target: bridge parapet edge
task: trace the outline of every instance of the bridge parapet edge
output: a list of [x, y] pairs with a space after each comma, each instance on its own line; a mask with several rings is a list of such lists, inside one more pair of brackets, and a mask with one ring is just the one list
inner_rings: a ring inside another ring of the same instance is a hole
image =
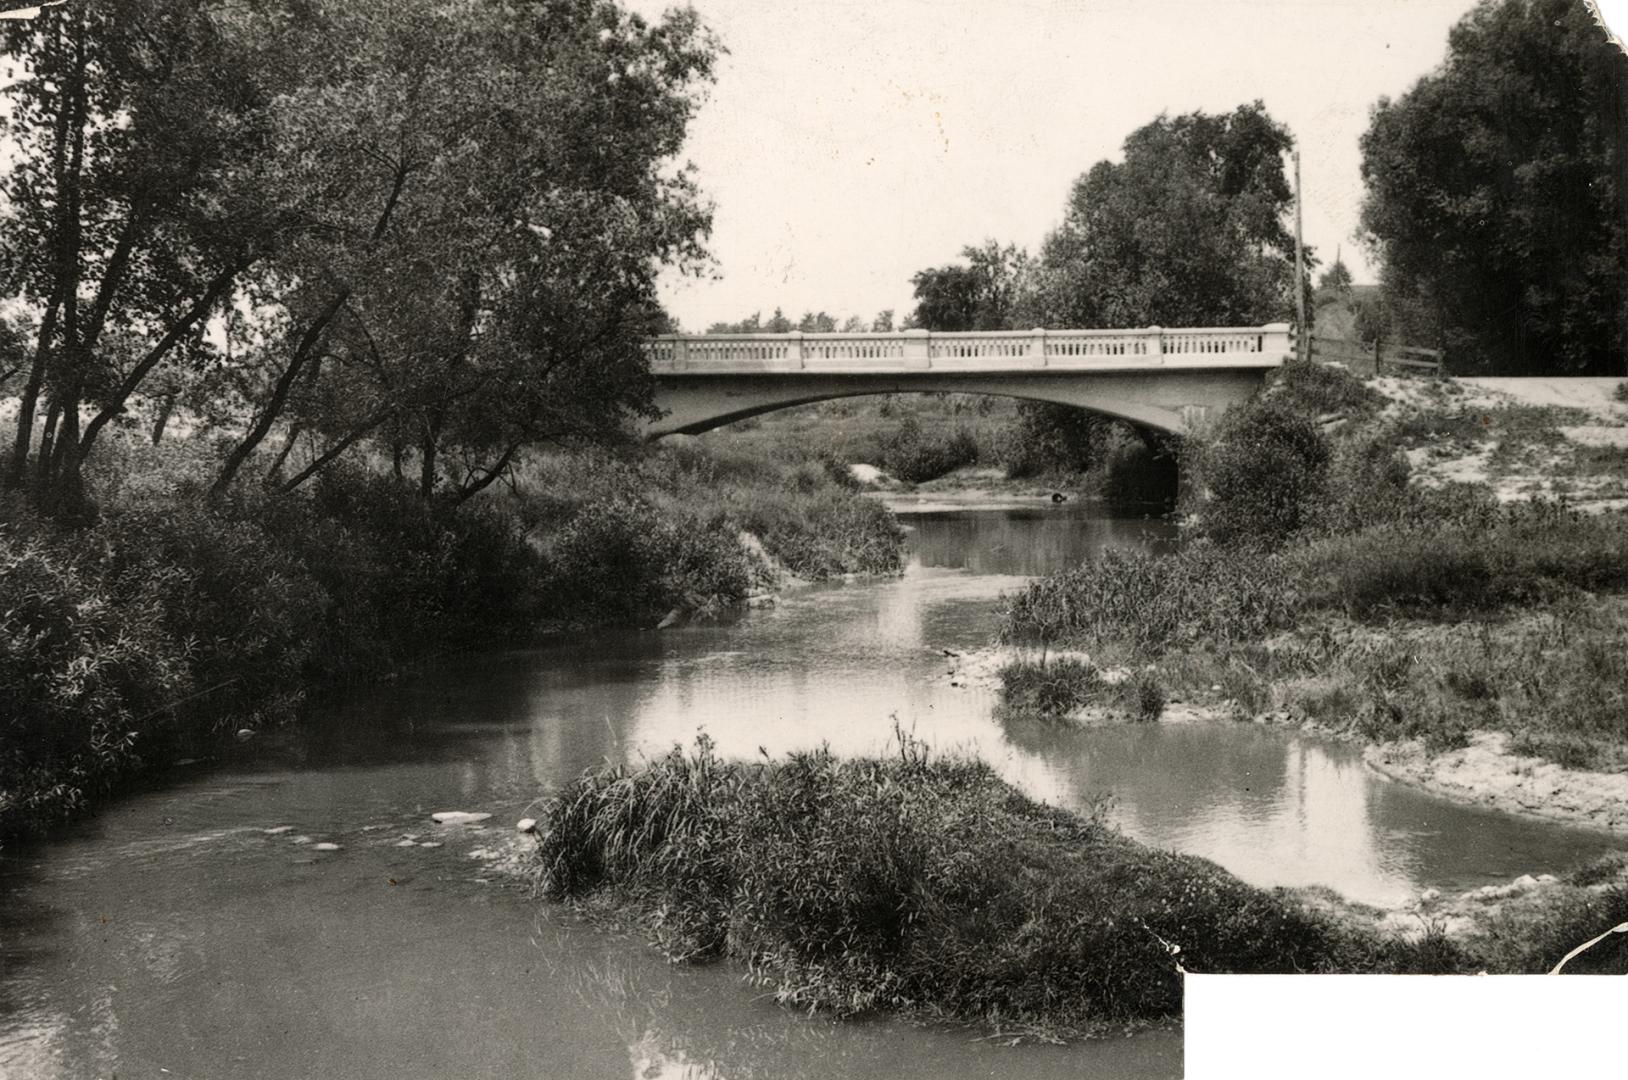
[[1289, 323], [1276, 323], [1255, 327], [1230, 327], [999, 331], [950, 333], [913, 330], [886, 333], [663, 335], [643, 342], [652, 372], [659, 375], [823, 372], [863, 374], [914, 372], [1137, 370], [1165, 367], [1278, 367], [1292, 351]]

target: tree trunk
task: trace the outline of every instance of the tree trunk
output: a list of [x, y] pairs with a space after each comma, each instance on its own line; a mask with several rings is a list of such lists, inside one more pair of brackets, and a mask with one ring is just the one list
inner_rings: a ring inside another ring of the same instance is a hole
[[[291, 492], [340, 456], [353, 445], [377, 428], [395, 413], [396, 407], [392, 405], [378, 411], [344, 436], [310, 463], [279, 489], [284, 493]], [[398, 457], [397, 464], [398, 479], [400, 474]]]
[[273, 486], [277, 483], [283, 467], [295, 446], [299, 437], [305, 431], [303, 423], [295, 423], [290, 427], [282, 447], [274, 459], [267, 471], [264, 482], [267, 487]]
[[20, 486], [25, 479], [28, 455], [32, 446], [34, 419], [47, 368], [51, 340], [54, 334], [61, 300], [60, 295], [53, 295], [42, 320], [31, 368], [20, 399], [15, 441], [6, 479], [9, 486]]
[[287, 403], [295, 383], [332, 321], [348, 298], [349, 291], [342, 288], [303, 333], [287, 367], [276, 383], [273, 393], [248, 433], [231, 453], [210, 490], [210, 496], [215, 499], [225, 494], [243, 465], [271, 430]]
[[493, 466], [487, 470], [484, 476], [472, 482], [466, 482], [457, 494], [455, 502], [460, 504], [489, 486], [505, 473], [518, 450], [524, 443], [523, 439], [511, 443]]
[[155, 448], [161, 443], [169, 420], [172, 415], [177, 399], [177, 394], [172, 392], [164, 396], [159, 403], [158, 410], [151, 431], [151, 443]]
[[420, 466], [419, 494], [422, 499], [428, 499], [433, 495], [436, 481], [438, 442], [437, 434], [430, 426], [426, 424], [420, 447]]
[[123, 412], [125, 404], [141, 383], [194, 325], [208, 314], [229, 289], [235, 278], [252, 264], [252, 260], [244, 259], [222, 270], [211, 282], [204, 295], [168, 330], [164, 336], [127, 375], [102, 409], [86, 428], [82, 441], [83, 451], [87, 453], [106, 424]]
[[34, 489], [37, 496], [49, 486], [57, 424], [61, 414], [61, 403], [54, 393], [50, 399], [42, 432], [40, 446], [35, 465]]

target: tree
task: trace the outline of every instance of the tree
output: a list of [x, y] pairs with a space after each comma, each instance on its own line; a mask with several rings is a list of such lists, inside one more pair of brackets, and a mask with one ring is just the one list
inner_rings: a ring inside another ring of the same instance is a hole
[[[327, 437], [312, 466], [320, 467], [372, 432], [389, 427], [394, 457], [406, 441], [418, 452], [420, 494], [433, 494], [448, 464], [457, 498], [467, 498], [501, 477], [523, 446], [566, 436], [593, 438], [617, 431], [628, 414], [650, 412], [649, 384], [638, 336], [649, 329], [658, 265], [699, 266], [710, 219], [687, 170], [670, 170], [717, 46], [688, 10], [653, 25], [605, 0], [550, 0], [456, 8], [419, 0], [409, 12], [387, 0], [337, 7], [329, 37], [340, 45], [334, 71], [278, 104], [279, 144], [290, 148], [280, 183], [336, 192], [321, 209], [328, 228], [290, 249], [270, 273], [289, 318], [271, 389], [214, 484], [222, 492], [281, 416]], [[318, 388], [304, 412], [288, 413], [304, 380]]]
[[1344, 292], [1351, 288], [1353, 281], [1352, 275], [1341, 259], [1337, 259], [1324, 273], [1319, 280], [1318, 285], [1320, 289], [1338, 292]]
[[1366, 195], [1362, 212], [1362, 231], [1382, 262], [1382, 288], [1394, 307], [1417, 307], [1430, 314], [1428, 331], [1459, 372], [1621, 374], [1628, 355], [1628, 59], [1609, 44], [1582, 5], [1568, 0], [1486, 0], [1450, 31], [1445, 63], [1396, 101], [1379, 100], [1361, 144]]
[[922, 328], [947, 332], [1009, 329], [1029, 267], [1028, 255], [1013, 245], [1002, 246], [994, 240], [986, 240], [983, 245], [963, 247], [962, 255], [969, 265], [951, 265], [919, 271], [912, 279], [917, 305], [911, 317], [913, 324]]
[[[430, 0], [307, 0], [276, 6], [209, 0], [134, 0], [116, 5], [69, 5], [7, 29], [5, 43], [26, 74], [16, 85], [9, 129], [22, 149], [0, 187], [0, 270], [13, 293], [40, 314], [8, 476], [19, 482], [32, 454], [41, 492], [72, 503], [80, 467], [99, 431], [145, 389], [178, 394], [177, 365], [213, 370], [235, 416], [235, 442], [213, 487], [224, 492], [277, 430], [285, 437], [270, 472], [277, 477], [298, 438], [313, 440], [313, 460], [286, 484], [297, 484], [367, 438], [417, 451], [424, 495], [449, 473], [464, 498], [496, 480], [525, 444], [563, 435], [603, 437], [649, 404], [649, 377], [637, 341], [653, 324], [657, 267], [699, 268], [711, 218], [688, 169], [672, 167], [719, 47], [690, 10], [650, 23], [607, 0], [517, 0], [502, 4], [446, 5]], [[49, 401], [37, 450], [33, 410]], [[101, 407], [81, 433], [82, 405]]]
[[1283, 155], [1293, 147], [1291, 135], [1256, 102], [1224, 115], [1196, 113], [1157, 119], [1127, 137], [1122, 163], [1100, 162], [1075, 181], [1062, 224], [1044, 241], [1035, 285], [1019, 303], [1019, 322], [1052, 327], [1254, 325], [1287, 318], [1294, 308], [1294, 244], [1284, 222], [1293, 195], [1283, 169]]
[[[49, 9], [30, 21], [8, 23], [0, 41], [22, 75], [7, 89], [12, 101], [6, 130], [16, 148], [0, 181], [0, 278], [7, 292], [38, 314], [13, 447], [3, 471], [8, 484], [22, 484], [32, 454], [36, 497], [44, 504], [71, 511], [79, 507], [80, 469], [98, 436], [160, 364], [200, 363], [213, 351], [203, 330], [226, 302], [238, 279], [291, 223], [290, 216], [264, 196], [250, 197], [246, 179], [266, 145], [265, 107], [295, 69], [285, 49], [300, 50], [299, 34], [247, 43], [209, 5], [179, 0], [133, 0], [115, 5], [78, 4]], [[41, 403], [46, 405], [36, 450], [34, 439]], [[87, 405], [97, 410], [82, 428], [81, 413]]]

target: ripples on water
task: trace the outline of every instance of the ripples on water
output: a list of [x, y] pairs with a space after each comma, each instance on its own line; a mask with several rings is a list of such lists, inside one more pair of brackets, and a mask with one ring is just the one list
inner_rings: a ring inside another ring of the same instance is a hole
[[[251, 1077], [579, 1076], [716, 1078], [826, 1076], [1179, 1075], [1180, 1036], [1166, 1032], [1073, 1047], [998, 1047], [968, 1035], [887, 1022], [834, 1025], [789, 1014], [742, 985], [733, 968], [671, 969], [639, 942], [589, 930], [488, 873], [477, 852], [500, 844], [541, 792], [602, 761], [634, 762], [707, 732], [723, 752], [743, 755], [828, 745], [847, 755], [884, 749], [895, 718], [939, 749], [978, 753], [1038, 799], [1083, 807], [1106, 795], [1122, 828], [1142, 840], [1210, 857], [1256, 884], [1327, 884], [1358, 900], [1395, 904], [1422, 887], [1458, 888], [1569, 865], [1610, 846], [1601, 837], [1452, 806], [1375, 778], [1351, 750], [1241, 724], [1157, 724], [1078, 732], [994, 723], [992, 694], [950, 685], [943, 649], [974, 649], [989, 640], [999, 594], [1106, 545], [1164, 545], [1169, 533], [1158, 521], [1103, 521], [1076, 507], [913, 515], [912, 567], [900, 580], [802, 590], [733, 624], [595, 638], [553, 648], [473, 658], [398, 687], [363, 690], [303, 731], [241, 751], [238, 759], [113, 806], [60, 841], [5, 865], [0, 919], [0, 1075], [56, 1078], [149, 1074]], [[496, 815], [488, 828], [437, 829], [427, 815], [441, 809], [486, 809]]]

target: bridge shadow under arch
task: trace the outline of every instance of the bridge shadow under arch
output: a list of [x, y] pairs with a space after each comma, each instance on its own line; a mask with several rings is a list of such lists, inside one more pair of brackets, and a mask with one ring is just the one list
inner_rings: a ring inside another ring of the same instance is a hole
[[[718, 413], [681, 430], [658, 430], [648, 433], [647, 442], [655, 443], [669, 435], [695, 436], [742, 423], [838, 402], [858, 402], [887, 398], [943, 398], [950, 395], [987, 401], [1026, 402], [1057, 406], [1108, 422], [1130, 441], [1114, 440], [1105, 443], [1090, 470], [1103, 469], [1105, 488], [1100, 494], [1122, 509], [1140, 511], [1150, 507], [1174, 508], [1185, 479], [1179, 446], [1189, 431], [1178, 432], [1100, 408], [1048, 396], [973, 391], [963, 387], [951, 391], [940, 384], [926, 389], [897, 390], [874, 387], [817, 396], [788, 397]], [[977, 423], [1019, 424], [1018, 415], [1004, 411], [990, 418], [979, 408]], [[925, 416], [906, 404], [892, 420], [901, 425]], [[855, 414], [851, 407], [841, 409], [820, 422], [842, 424]], [[786, 438], [795, 440], [804, 429], [802, 423], [787, 417]], [[891, 413], [882, 410], [878, 416], [869, 416], [866, 425], [880, 421], [885, 430]], [[779, 425], [773, 423], [754, 438], [773, 437]], [[883, 462], [869, 455], [850, 459], [880, 466]], [[944, 413], [938, 422], [949, 422], [950, 413]], [[867, 409], [856, 415], [867, 416]]]
[[695, 434], [768, 413], [834, 399], [880, 395], [956, 393], [1037, 401], [1083, 409], [1164, 436], [1182, 436], [1204, 428], [1228, 406], [1246, 401], [1260, 387], [1265, 371], [1221, 368], [1154, 371], [954, 374], [935, 372], [918, 375], [711, 373], [702, 375], [658, 374], [654, 402], [664, 415], [645, 427], [647, 440], [673, 434]]

